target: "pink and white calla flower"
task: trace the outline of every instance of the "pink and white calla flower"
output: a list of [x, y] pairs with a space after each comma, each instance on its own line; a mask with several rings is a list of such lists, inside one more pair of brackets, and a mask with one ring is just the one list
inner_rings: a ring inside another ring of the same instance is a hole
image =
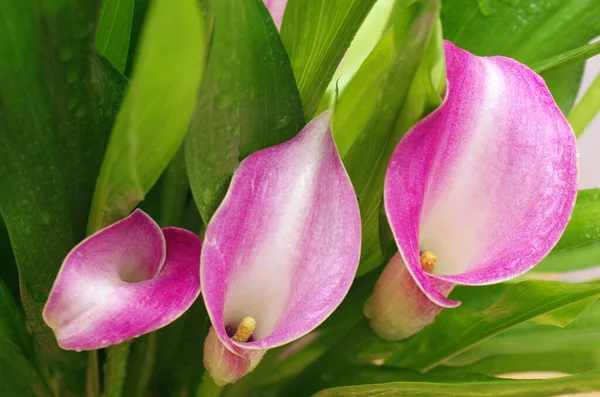
[[[384, 338], [401, 339], [411, 335], [433, 321], [440, 309], [456, 307], [461, 303], [446, 298], [455, 284], [472, 285], [492, 284], [511, 279], [529, 270], [548, 254], [563, 233], [573, 208], [577, 191], [577, 148], [574, 134], [552, 97], [541, 77], [522, 64], [505, 57], [477, 57], [446, 41], [445, 48], [448, 88], [446, 99], [440, 107], [411, 130], [397, 146], [388, 167], [384, 190], [385, 210], [399, 251], [386, 268], [365, 308], [374, 330]], [[385, 291], [397, 290], [393, 300]]]
[[285, 10], [288, 0], [262, 0], [269, 11], [276, 26], [278, 30], [280, 30]]
[[43, 312], [44, 321], [53, 329], [60, 347], [70, 350], [84, 350], [97, 349], [116, 344], [152, 331], [171, 323], [188, 309], [200, 293], [199, 265], [200, 261], [201, 241], [196, 235], [186, 230], [173, 227], [161, 228], [144, 211], [136, 210], [126, 218], [90, 236], [74, 248], [66, 257], [56, 279]]
[[341, 302], [348, 291], [356, 272], [360, 255], [360, 218], [357, 200], [353, 188], [339, 156], [330, 129], [331, 112], [327, 111], [318, 116], [293, 139], [282, 144], [256, 152], [244, 160], [234, 174], [227, 195], [207, 227], [201, 261], [201, 276], [204, 300], [213, 326], [205, 342], [204, 365], [219, 386], [236, 381], [256, 366], [267, 349], [286, 344], [308, 333], [325, 320]]

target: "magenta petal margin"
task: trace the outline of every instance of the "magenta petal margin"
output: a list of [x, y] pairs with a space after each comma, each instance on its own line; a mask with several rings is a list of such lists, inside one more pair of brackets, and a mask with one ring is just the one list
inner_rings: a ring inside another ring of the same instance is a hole
[[269, 11], [276, 26], [278, 30], [281, 28], [281, 25], [288, 0], [262, 0]]
[[[447, 97], [442, 106], [414, 127], [397, 146], [387, 170], [384, 193], [385, 208], [397, 245], [410, 273], [422, 291], [435, 303], [444, 307], [456, 307], [459, 302], [449, 300], [433, 286], [433, 279], [468, 285], [492, 284], [516, 277], [533, 267], [552, 249], [564, 231], [574, 205], [577, 189], [577, 151], [575, 137], [568, 123], [555, 103], [542, 78], [524, 65], [506, 57], [477, 57], [446, 41], [445, 51], [448, 85]], [[431, 275], [420, 268], [419, 251], [432, 251], [437, 257], [437, 264]]]
[[[226, 197], [208, 225], [201, 260], [201, 275], [204, 299], [217, 336], [229, 351], [245, 358], [249, 369], [252, 351], [259, 351], [282, 345], [301, 337], [316, 327], [328, 317], [341, 302], [348, 291], [356, 272], [360, 255], [360, 217], [356, 196], [338, 153], [330, 129], [331, 112], [327, 111], [318, 116], [290, 141], [255, 153], [244, 160], [234, 175]], [[246, 315], [256, 319], [256, 329], [248, 343], [233, 342], [229, 335]], [[224, 383], [229, 375], [212, 372], [213, 380]], [[207, 368], [223, 368], [227, 366], [207, 363]]]
[[150, 217], [140, 210], [136, 210], [126, 218], [90, 236], [74, 248], [64, 260], [43, 312], [44, 321], [52, 328], [61, 347], [70, 350], [83, 350], [96, 349], [116, 344], [160, 328], [175, 320], [187, 310], [200, 293], [199, 264], [201, 241], [196, 235], [186, 230], [172, 227], [161, 229]]

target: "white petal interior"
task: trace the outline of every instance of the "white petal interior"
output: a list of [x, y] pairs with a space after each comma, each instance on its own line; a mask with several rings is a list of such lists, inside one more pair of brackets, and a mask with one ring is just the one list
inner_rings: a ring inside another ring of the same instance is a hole
[[[254, 341], [267, 337], [276, 325], [279, 318], [284, 311], [293, 286], [294, 271], [298, 256], [302, 255], [299, 248], [312, 201], [319, 169], [323, 156], [324, 137], [329, 133], [325, 124], [325, 130], [315, 131], [303, 136], [302, 140], [290, 146], [279, 164], [285, 169], [270, 170], [277, 179], [268, 194], [276, 196], [265, 199], [273, 200], [274, 214], [270, 215], [265, 229], [254, 251], [254, 255], [228, 288], [224, 316], [226, 325], [237, 325], [244, 316], [253, 316], [256, 320], [256, 328], [253, 334]], [[240, 262], [248, 258], [238, 258]]]
[[[491, 181], [489, 177], [495, 171], [486, 168], [488, 153], [497, 154], [489, 148], [499, 139], [497, 124], [503, 121], [494, 116], [498, 113], [496, 109], [502, 105], [504, 83], [502, 74], [493, 63], [481, 58], [482, 64], [486, 69], [485, 92], [481, 105], [475, 109], [452, 109], [465, 114], [466, 124], [456, 127], [452, 126], [448, 128], [462, 128], [470, 131], [465, 137], [469, 142], [460, 142], [461, 148], [451, 169], [446, 171], [447, 163], [445, 158], [437, 158], [433, 166], [430, 178], [445, 174], [446, 178], [436, 190], [428, 189], [425, 193], [424, 204], [420, 227], [419, 247], [423, 251], [432, 251], [438, 259], [432, 273], [440, 275], [455, 275], [465, 272], [485, 247], [489, 237], [487, 231], [491, 219], [488, 198], [493, 197], [493, 189], [502, 189], [501, 180]], [[455, 141], [447, 145], [458, 145]]]

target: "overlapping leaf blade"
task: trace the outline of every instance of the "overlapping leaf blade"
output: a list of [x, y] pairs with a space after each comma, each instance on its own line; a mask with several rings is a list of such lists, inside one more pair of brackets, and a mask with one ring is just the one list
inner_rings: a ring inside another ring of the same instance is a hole
[[397, 343], [397, 348], [386, 363], [413, 368], [424, 371], [430, 370], [478, 344], [515, 326], [555, 310], [583, 301], [589, 301], [600, 297], [600, 284], [575, 284], [541, 281], [526, 281], [513, 286], [494, 304], [482, 311], [475, 311], [465, 308], [460, 308], [444, 311], [436, 319], [435, 323], [408, 340]]
[[219, 0], [211, 3], [215, 23], [211, 38], [211, 45], [206, 73], [185, 145], [185, 154], [189, 180], [195, 200], [206, 224], [222, 200], [233, 172], [245, 157], [257, 150], [278, 144], [290, 139], [303, 127], [304, 121], [300, 98], [295, 83], [287, 55], [267, 10], [261, 0], [250, 0], [242, 2], [235, 0]]
[[19, 270], [22, 302], [34, 335], [43, 348], [44, 355], [53, 363], [60, 363], [59, 371], [68, 370], [73, 383], [65, 379], [64, 386], [77, 395], [83, 392], [83, 357], [59, 351], [51, 331], [43, 322], [41, 316], [42, 307], [64, 256], [85, 235], [85, 223], [94, 185], [110, 129], [122, 92], [124, 80], [106, 60], [98, 57], [93, 46], [94, 19], [97, 11], [95, 2], [60, 1], [30, 2], [7, 0], [2, 3], [3, 17], [0, 21], [0, 133], [0, 208], [8, 230]]
[[289, 55], [307, 119], [312, 118], [332, 77], [351, 41], [376, 0], [288, 0], [281, 29], [281, 36], [286, 49]]
[[587, 346], [580, 348], [572, 348], [562, 349], [558, 348], [554, 351], [490, 356], [472, 364], [460, 367], [452, 368], [461, 373], [466, 372], [474, 372], [492, 375], [523, 372], [555, 372], [570, 373], [574, 374], [600, 370], [600, 348], [595, 346]]
[[385, 173], [389, 159], [396, 145], [407, 130], [441, 102], [440, 96], [443, 89], [445, 80], [441, 34], [441, 29], [438, 25], [439, 1], [423, 0], [410, 5], [403, 5], [396, 21], [384, 35], [342, 93], [334, 110], [333, 131], [335, 139], [357, 194], [361, 211], [363, 237], [359, 275], [380, 264], [383, 258], [383, 249], [380, 242], [380, 210]]
[[5, 284], [0, 279], [0, 395], [17, 395], [25, 397], [33, 396], [40, 397], [50, 396], [50, 390], [41, 377], [32, 362], [34, 358], [33, 345], [25, 327], [25, 321]]
[[[535, 0], [527, 1], [453, 0], [443, 2], [442, 17], [445, 37], [461, 47], [478, 55], [503, 55], [511, 57], [529, 65], [568, 51], [583, 45], [600, 34], [600, 3], [595, 0]], [[567, 113], [573, 104], [581, 79], [583, 65], [576, 65], [563, 70], [543, 75], [563, 112]]]
[[554, 249], [539, 265], [534, 268], [534, 272], [556, 272], [583, 269], [595, 266], [600, 266], [600, 189], [579, 190], [575, 207], [572, 216], [562, 237]]
[[[433, 395], [447, 397], [482, 397], [486, 396], [511, 397], [518, 397], [522, 396], [535, 397], [555, 396], [561, 394], [586, 392], [596, 390], [600, 387], [600, 373], [595, 372], [554, 379], [521, 380], [511, 379], [487, 378], [480, 375], [463, 376], [441, 380], [427, 378], [420, 381], [410, 381], [360, 385], [327, 389], [315, 394], [314, 397], [329, 397], [348, 396], [359, 397], [397, 395], [418, 396], [424, 397]], [[382, 374], [386, 369], [373, 369], [369, 374], [373, 378], [378, 376], [389, 381], [400, 378], [405, 375], [391, 369]]]
[[[600, 304], [596, 303], [587, 308], [571, 323], [564, 327], [545, 324], [538, 324], [532, 321], [524, 323], [494, 337], [470, 349], [448, 361], [445, 365], [456, 366], [463, 366], [477, 362], [488, 357], [518, 354], [548, 353], [570, 349], [578, 350], [587, 346], [600, 346]], [[553, 371], [560, 371], [559, 367]], [[546, 371], [548, 366], [546, 363]], [[592, 370], [596, 368], [588, 368]]]
[[126, 66], [128, 54], [135, 0], [103, 0], [96, 32], [96, 45], [99, 52], [112, 62], [112, 63], [122, 74]]
[[151, 4], [133, 77], [116, 121], [97, 182], [88, 225], [88, 232], [93, 232], [127, 215], [144, 197], [159, 177], [183, 141], [195, 103], [196, 95], [203, 73], [205, 58], [205, 33], [199, 8], [193, 0], [180, 1], [173, 3], [166, 0], [157, 0]]

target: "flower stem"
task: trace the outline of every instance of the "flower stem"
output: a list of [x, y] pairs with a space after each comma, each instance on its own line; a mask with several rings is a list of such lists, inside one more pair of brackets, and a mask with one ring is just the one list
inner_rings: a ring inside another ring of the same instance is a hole
[[100, 397], [100, 389], [99, 372], [98, 357], [97, 350], [91, 350], [88, 355], [88, 365], [86, 385], [86, 397]]
[[209, 372], [204, 372], [196, 393], [196, 397], [219, 397], [223, 393], [224, 387], [216, 385], [208, 373]]

